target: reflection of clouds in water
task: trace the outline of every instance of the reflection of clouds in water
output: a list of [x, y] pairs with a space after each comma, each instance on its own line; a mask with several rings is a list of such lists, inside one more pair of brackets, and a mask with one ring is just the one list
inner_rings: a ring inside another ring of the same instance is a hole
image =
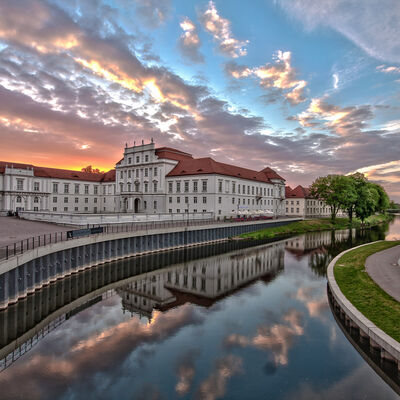
[[176, 367], [177, 373], [178, 381], [175, 387], [176, 392], [181, 396], [185, 395], [189, 392], [191, 385], [195, 372], [194, 364], [195, 362], [195, 358], [199, 355], [200, 351], [199, 349], [191, 349], [186, 351], [184, 355], [178, 360], [177, 365], [177, 369]]
[[329, 308], [328, 302], [325, 292], [321, 297], [319, 288], [309, 286], [307, 287], [302, 286], [298, 289], [294, 297], [306, 305], [308, 312], [311, 317], [323, 319], [323, 315], [325, 311]]
[[[35, 355], [27, 359], [22, 363], [16, 363], [12, 369], [3, 371], [0, 377], [0, 382], [2, 389], [2, 394], [6, 397], [11, 397], [17, 387], [19, 397], [33, 399], [54, 398], [58, 396], [65, 390], [76, 382], [85, 382], [85, 390], [96, 391], [97, 387], [89, 388], [93, 377], [98, 373], [103, 372], [107, 373], [113, 372], [123, 365], [124, 360], [137, 348], [142, 345], [160, 342], [177, 333], [179, 329], [190, 324], [197, 324], [203, 321], [204, 316], [197, 312], [195, 308], [190, 305], [186, 305], [163, 314], [159, 313], [151, 324], [144, 325], [136, 318], [124, 321], [99, 333], [94, 333], [90, 336], [80, 341], [72, 348], [66, 347], [68, 352], [58, 355]], [[19, 385], [22, 381], [25, 385]], [[65, 350], [65, 346], [61, 346]]]
[[227, 337], [225, 341], [226, 345], [236, 345], [244, 347], [251, 346], [264, 350], [270, 350], [273, 354], [275, 365], [288, 365], [288, 353], [295, 337], [303, 335], [304, 331], [302, 324], [302, 313], [296, 310], [289, 310], [283, 317], [284, 324], [275, 324], [271, 326], [260, 326], [257, 330], [257, 334], [251, 338], [237, 334], [232, 334]]
[[366, 399], [375, 400], [394, 400], [399, 398], [397, 394], [382, 380], [377, 375], [375, 379], [371, 379], [371, 367], [364, 362], [356, 369], [352, 370], [351, 374], [344, 377], [344, 378], [327, 388], [325, 387], [319, 390], [309, 384], [302, 384], [298, 387], [290, 394], [285, 396], [285, 400], [334, 400], [343, 399], [362, 400]]
[[227, 381], [234, 375], [242, 372], [242, 359], [236, 356], [232, 355], [228, 355], [217, 360], [215, 370], [211, 373], [209, 377], [201, 383], [198, 392], [198, 398], [206, 400], [213, 400], [224, 396], [226, 388]]

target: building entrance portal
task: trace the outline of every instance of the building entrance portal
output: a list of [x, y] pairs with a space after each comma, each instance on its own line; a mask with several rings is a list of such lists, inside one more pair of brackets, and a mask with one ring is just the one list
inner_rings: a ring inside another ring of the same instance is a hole
[[134, 213], [139, 213], [140, 199], [136, 198], [134, 201]]

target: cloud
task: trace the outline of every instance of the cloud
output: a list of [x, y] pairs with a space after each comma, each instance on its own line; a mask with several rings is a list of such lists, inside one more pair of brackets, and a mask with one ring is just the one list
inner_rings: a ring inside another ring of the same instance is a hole
[[291, 310], [284, 315], [283, 320], [286, 323], [271, 325], [273, 326], [260, 326], [257, 330], [257, 334], [253, 337], [249, 338], [245, 336], [237, 334], [232, 334], [227, 337], [225, 341], [226, 345], [230, 346], [234, 345], [244, 347], [251, 346], [263, 350], [268, 350], [272, 352], [274, 360], [276, 366], [288, 364], [288, 353], [295, 337], [303, 335], [304, 331], [302, 324], [302, 314], [296, 310]]
[[376, 67], [377, 71], [385, 73], [400, 73], [400, 67], [390, 66], [380, 65]]
[[163, 24], [168, 17], [171, 11], [171, 4], [170, 0], [133, 0], [136, 5], [136, 11], [139, 17], [145, 21], [149, 26], [155, 28]]
[[224, 55], [235, 58], [247, 55], [247, 50], [245, 47], [249, 42], [248, 40], [244, 41], [240, 41], [234, 38], [232, 35], [230, 24], [231, 25], [230, 21], [220, 16], [213, 1], [209, 1], [207, 10], [200, 15], [200, 20], [205, 30], [213, 36], [218, 45], [219, 51]]
[[190, 390], [191, 386], [195, 373], [194, 362], [195, 364], [195, 359], [199, 354], [199, 350], [191, 350], [187, 351], [183, 357], [178, 361], [177, 370], [178, 381], [175, 386], [175, 390], [179, 396], [183, 396], [187, 394]]
[[260, 85], [264, 88], [269, 90], [274, 89], [278, 90], [290, 104], [295, 105], [305, 101], [304, 91], [308, 83], [304, 80], [296, 80], [296, 71], [291, 64], [291, 52], [285, 52], [278, 50], [275, 54], [275, 64], [270, 64], [268, 63], [262, 67], [251, 68], [244, 66], [240, 66], [235, 63], [227, 63], [224, 70], [232, 77], [237, 79], [252, 76], [258, 78]]
[[[134, 351], [144, 344], [159, 343], [176, 333], [185, 326], [202, 322], [202, 316], [195, 311], [190, 305], [185, 305], [177, 309], [171, 310], [166, 313], [155, 313], [151, 324], [142, 324], [138, 318], [133, 318], [119, 323], [102, 330], [94, 332], [89, 336], [77, 341], [70, 347], [68, 352], [41, 354], [34, 355], [23, 363], [18, 363], [9, 370], [3, 371], [0, 377], [2, 388], [2, 394], [6, 397], [10, 397], [17, 385], [21, 388], [20, 395], [24, 398], [36, 399], [47, 398], [58, 398], [74, 384], [78, 381], [84, 380], [87, 390], [96, 398], [95, 392], [102, 389], [94, 387], [88, 388], [95, 380], [91, 379], [97, 374], [102, 373], [110, 374], [120, 370], [123, 361]], [[79, 337], [79, 331], [71, 334]], [[17, 382], [25, 382], [22, 386]], [[43, 382], [52, 383], [50, 385]]]
[[179, 39], [179, 47], [182, 54], [187, 58], [192, 61], [197, 63], [204, 62], [204, 57], [199, 51], [201, 44], [200, 38], [199, 38], [195, 24], [187, 17], [181, 21], [180, 26], [184, 32]]
[[277, 0], [278, 4], [291, 16], [301, 21], [307, 30], [314, 30], [319, 27], [329, 27], [346, 37], [372, 57], [389, 62], [400, 62], [400, 3], [396, 0], [372, 0], [361, 3], [357, 0], [327, 0], [322, 2], [318, 0]]
[[242, 359], [236, 356], [232, 355], [228, 355], [217, 360], [215, 369], [207, 379], [201, 383], [198, 392], [198, 398], [206, 400], [213, 400], [224, 396], [226, 388], [227, 381], [232, 377], [237, 374], [242, 372]]
[[345, 136], [355, 132], [359, 132], [364, 129], [367, 125], [366, 121], [371, 120], [373, 117], [372, 107], [368, 105], [343, 107], [330, 104], [323, 98], [313, 98], [307, 110], [297, 115], [297, 119], [303, 127], [323, 127], [338, 135]]

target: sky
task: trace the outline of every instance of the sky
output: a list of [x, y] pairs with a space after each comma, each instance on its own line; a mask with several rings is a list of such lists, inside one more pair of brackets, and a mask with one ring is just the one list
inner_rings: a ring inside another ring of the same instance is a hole
[[126, 0], [0, 0], [0, 160], [52, 167], [79, 169], [88, 165], [105, 170], [112, 169], [122, 156], [124, 146], [149, 142], [153, 138], [157, 146], [175, 147], [199, 157], [211, 157], [216, 160], [258, 170], [270, 166], [285, 178], [290, 186], [310, 185], [315, 178], [329, 174], [362, 172], [371, 180], [383, 185], [393, 200], [400, 201], [400, 2], [396, 0], [257, 0], [250, 1]]

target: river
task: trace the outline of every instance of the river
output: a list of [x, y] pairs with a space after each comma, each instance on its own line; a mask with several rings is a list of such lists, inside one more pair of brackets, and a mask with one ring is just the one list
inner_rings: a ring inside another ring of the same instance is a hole
[[327, 299], [326, 268], [330, 260], [341, 251], [359, 244], [388, 237], [400, 239], [400, 216], [389, 224], [366, 232], [344, 231], [311, 233], [273, 242], [233, 242], [144, 256], [98, 266], [48, 286], [0, 313], [0, 354], [1, 358], [0, 399], [292, 399], [399, 399], [400, 380], [390, 367], [380, 366], [373, 356], [363, 352], [334, 318]]

